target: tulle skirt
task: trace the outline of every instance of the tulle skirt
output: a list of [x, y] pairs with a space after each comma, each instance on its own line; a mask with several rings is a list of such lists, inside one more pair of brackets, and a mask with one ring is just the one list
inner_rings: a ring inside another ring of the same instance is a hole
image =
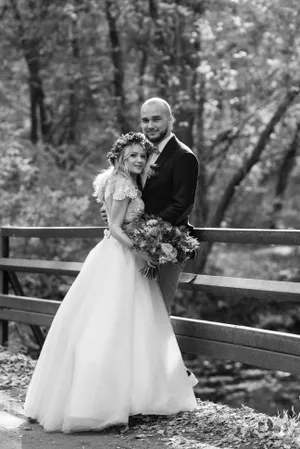
[[157, 282], [143, 277], [139, 271], [145, 264], [111, 236], [103, 239], [89, 254], [78, 276], [70, 288], [57, 313], [48, 334], [35, 369], [27, 394], [24, 407], [25, 415], [38, 421], [46, 431], [62, 431], [67, 433], [76, 431], [99, 430], [112, 425], [127, 424], [129, 416], [137, 414], [152, 414], [167, 415], [194, 409], [196, 405], [194, 393], [183, 363], [181, 355]]

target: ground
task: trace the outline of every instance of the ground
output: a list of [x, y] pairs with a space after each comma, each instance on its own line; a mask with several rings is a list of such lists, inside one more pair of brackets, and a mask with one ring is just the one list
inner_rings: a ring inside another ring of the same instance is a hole
[[105, 449], [148, 449], [152, 448], [163, 449], [215, 449], [219, 448], [228, 449], [300, 449], [300, 424], [297, 417], [268, 417], [247, 407], [232, 409], [227, 406], [199, 400], [197, 409], [191, 412], [180, 413], [175, 416], [166, 417], [158, 416], [137, 416], [130, 419], [129, 426], [121, 428], [112, 428], [103, 432], [95, 433], [90, 432], [65, 435], [60, 433], [45, 433], [38, 424], [28, 422], [23, 414], [22, 405], [35, 362], [22, 354], [13, 354], [0, 347], [0, 449]]

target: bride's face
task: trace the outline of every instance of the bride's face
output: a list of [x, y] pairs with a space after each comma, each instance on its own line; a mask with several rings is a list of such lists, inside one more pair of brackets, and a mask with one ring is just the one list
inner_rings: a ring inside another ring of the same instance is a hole
[[129, 173], [134, 176], [141, 174], [145, 167], [147, 158], [146, 152], [144, 148], [139, 144], [135, 144], [131, 145], [128, 149], [128, 155], [126, 159], [126, 163]]

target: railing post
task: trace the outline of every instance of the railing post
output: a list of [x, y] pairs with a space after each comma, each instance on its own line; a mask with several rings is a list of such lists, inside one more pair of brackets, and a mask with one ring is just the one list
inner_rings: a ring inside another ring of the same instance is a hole
[[[3, 294], [8, 294], [9, 290], [9, 280], [8, 273], [4, 270], [0, 270], [0, 292]], [[5, 345], [7, 345], [8, 341], [8, 321], [2, 320], [0, 320], [0, 344], [4, 346]], [[9, 237], [7, 236], [1, 236], [0, 243], [0, 256], [3, 258], [8, 258], [9, 256]]]

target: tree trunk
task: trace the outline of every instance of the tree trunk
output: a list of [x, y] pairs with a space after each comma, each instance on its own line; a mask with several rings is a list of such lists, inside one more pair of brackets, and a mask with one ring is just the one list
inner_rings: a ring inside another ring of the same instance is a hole
[[126, 101], [124, 89], [124, 75], [123, 58], [120, 41], [119, 34], [117, 28], [116, 17], [114, 11], [115, 6], [113, 0], [106, 0], [105, 7], [106, 16], [109, 28], [109, 33], [111, 48], [112, 61], [114, 69], [114, 85], [117, 119], [120, 129], [122, 133], [127, 133], [129, 130], [129, 126], [126, 117], [125, 113], [126, 109]]
[[43, 141], [47, 142], [49, 139], [51, 123], [49, 121], [44, 99], [45, 97], [42, 82], [40, 75], [40, 67], [38, 51], [34, 47], [32, 48], [30, 42], [27, 42], [24, 49], [24, 53], [29, 71], [29, 82], [31, 107], [31, 126], [30, 139], [35, 145], [41, 136]]
[[38, 101], [35, 88], [34, 87], [34, 82], [30, 79], [29, 78], [30, 98], [30, 112], [31, 122], [30, 139], [33, 144], [35, 144], [39, 141], [38, 124], [37, 109]]
[[[18, 27], [20, 43], [28, 67], [29, 73], [30, 108], [31, 122], [31, 127], [30, 138], [33, 144], [36, 144], [39, 139], [40, 133], [43, 141], [48, 141], [50, 133], [49, 133], [51, 125], [47, 112], [44, 99], [45, 98], [40, 71], [40, 58], [38, 46], [39, 42], [36, 41], [36, 37], [26, 37], [27, 30], [24, 29], [22, 18], [16, 0], [11, 0], [11, 5]], [[28, 4], [33, 12], [33, 3]]]
[[206, 171], [204, 162], [206, 159], [206, 147], [204, 135], [204, 117], [205, 95], [205, 82], [200, 73], [197, 73], [195, 81], [195, 103], [194, 136], [194, 145], [199, 162], [199, 169], [197, 185], [195, 206], [193, 212], [193, 223], [199, 227], [204, 226], [207, 218], [207, 212]]
[[141, 55], [139, 67], [138, 91], [139, 104], [140, 103], [141, 104], [145, 101], [144, 88], [144, 77], [146, 72], [146, 68], [148, 63], [149, 55], [149, 50], [148, 45], [146, 48], [142, 48], [141, 51]]
[[148, 0], [149, 12], [150, 17], [154, 20], [156, 20], [158, 17], [158, 10], [156, 0]]
[[294, 166], [298, 148], [299, 148], [300, 144], [300, 123], [298, 123], [294, 136], [290, 146], [285, 154], [279, 169], [277, 182], [275, 190], [275, 197], [273, 203], [271, 215], [270, 220], [270, 228], [273, 229], [279, 228], [277, 220], [283, 206], [284, 198], [290, 176]]
[[77, 94], [77, 83], [75, 75], [77, 70], [78, 61], [80, 54], [77, 25], [77, 17], [75, 18], [70, 18], [69, 31], [69, 37], [71, 48], [71, 64], [69, 88], [69, 120], [67, 138], [67, 143], [72, 144], [76, 143], [77, 137], [77, 127], [79, 107], [78, 103]]

